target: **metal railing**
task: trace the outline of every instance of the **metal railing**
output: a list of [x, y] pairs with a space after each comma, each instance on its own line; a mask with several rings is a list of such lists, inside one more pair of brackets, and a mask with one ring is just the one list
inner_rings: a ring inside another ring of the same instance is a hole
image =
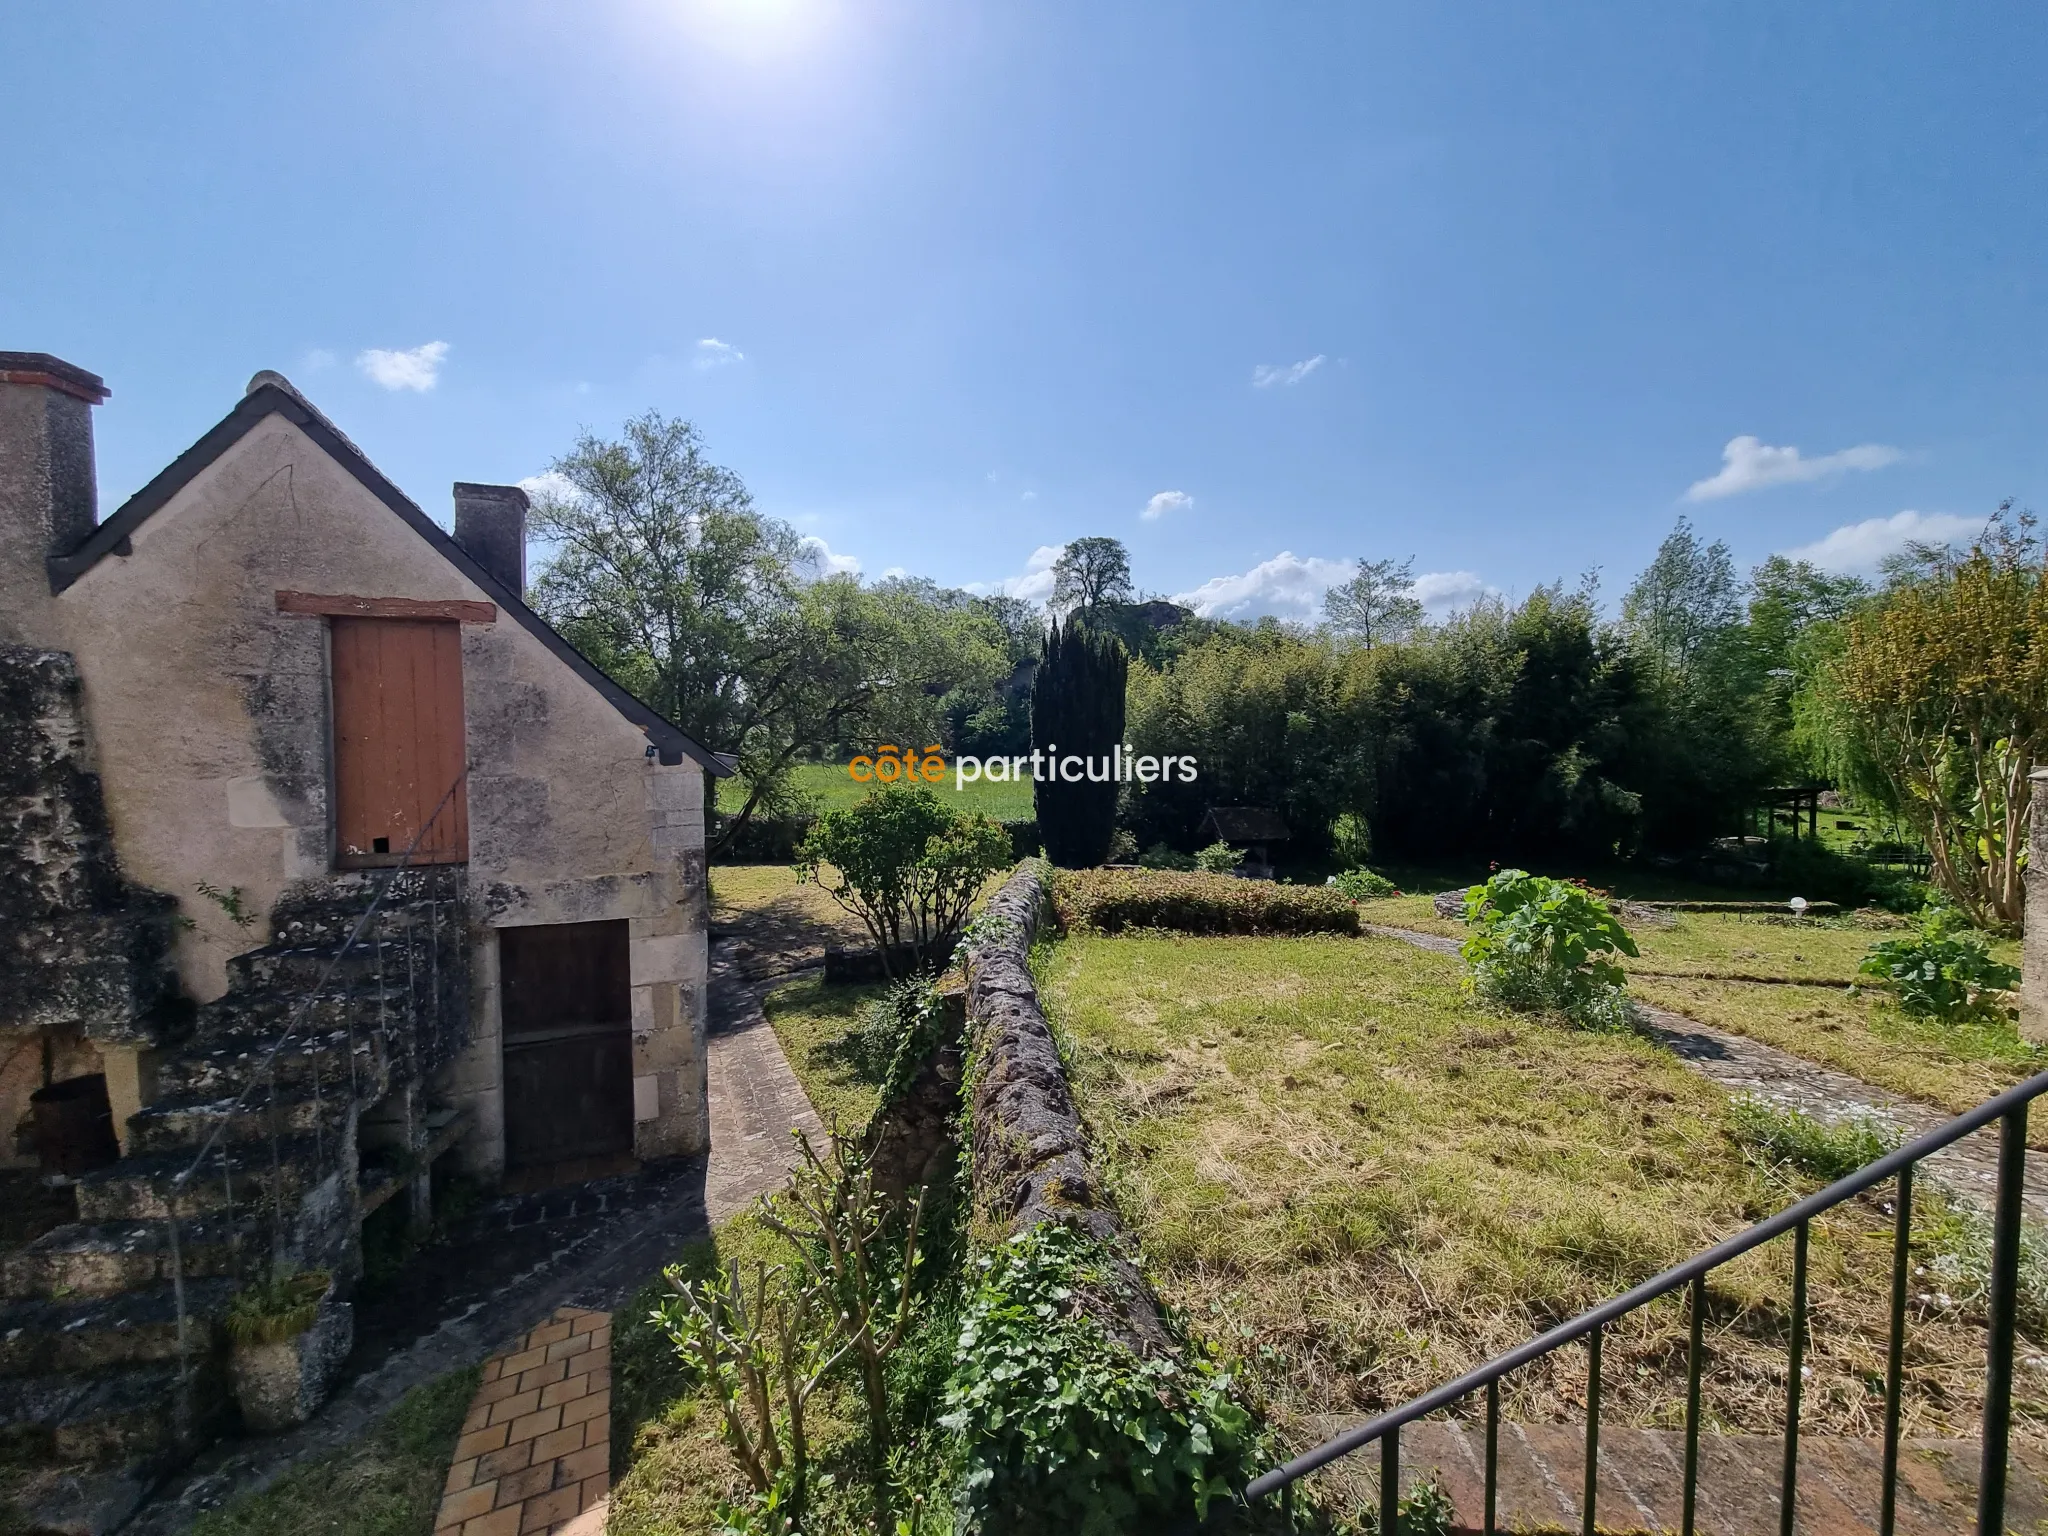
[[1243, 1492], [1247, 1504], [1278, 1495], [1291, 1512], [1293, 1485], [1324, 1466], [1376, 1443], [1380, 1450], [1379, 1531], [1396, 1536], [1400, 1526], [1400, 1430], [1481, 1391], [1485, 1399], [1484, 1532], [1495, 1531], [1501, 1380], [1516, 1370], [1583, 1338], [1589, 1352], [1582, 1530], [1588, 1536], [1596, 1531], [1601, 1403], [1601, 1343], [1605, 1328], [1631, 1312], [1683, 1288], [1690, 1288], [1682, 1523], [1683, 1536], [1695, 1533], [1701, 1413], [1702, 1331], [1709, 1273], [1788, 1231], [1795, 1239], [1783, 1458], [1779, 1495], [1781, 1536], [1794, 1532], [1803, 1364], [1807, 1322], [1807, 1262], [1812, 1220], [1887, 1180], [1897, 1179], [1878, 1536], [1893, 1536], [1895, 1527], [1914, 1168], [1924, 1158], [1997, 1121], [2000, 1139], [1988, 1291], [1988, 1346], [1976, 1523], [1978, 1536], [2001, 1536], [2004, 1526], [2022, 1227], [2028, 1105], [2048, 1089], [2048, 1074], [2043, 1072], [1684, 1263], [1401, 1406], [1331, 1440], [1252, 1481]]

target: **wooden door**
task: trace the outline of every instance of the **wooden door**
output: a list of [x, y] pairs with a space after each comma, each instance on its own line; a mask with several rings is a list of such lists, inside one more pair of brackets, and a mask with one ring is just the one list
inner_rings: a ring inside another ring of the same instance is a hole
[[506, 1151], [509, 1169], [629, 1152], [634, 1143], [628, 922], [612, 921], [499, 929]]
[[451, 621], [334, 618], [331, 628], [336, 860], [341, 868], [399, 864], [410, 846], [415, 864], [462, 863], [467, 857], [465, 742], [459, 625]]

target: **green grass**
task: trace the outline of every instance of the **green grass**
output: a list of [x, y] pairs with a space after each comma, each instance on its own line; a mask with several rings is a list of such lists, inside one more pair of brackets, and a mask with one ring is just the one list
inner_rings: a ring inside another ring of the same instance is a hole
[[[1631, 930], [1642, 955], [1625, 961], [1631, 996], [1714, 1027], [1741, 1034], [1950, 1112], [1960, 1113], [2048, 1066], [2048, 1055], [2022, 1039], [2011, 1020], [1944, 1022], [1912, 1018], [1900, 1012], [1883, 989], [1829, 984], [1857, 981], [1857, 966], [1872, 944], [1899, 931], [1859, 915], [1800, 920], [1760, 914], [1678, 913], [1669, 926], [1637, 926]], [[1465, 925], [1436, 917], [1427, 896], [1405, 896], [1360, 904], [1364, 921], [1462, 939]], [[2017, 965], [2019, 952], [2015, 940], [1993, 939], [1993, 956]], [[2048, 1126], [2035, 1126], [2035, 1145], [2048, 1146]]]
[[202, 1517], [191, 1527], [192, 1536], [295, 1536], [312, 1531], [337, 1536], [425, 1536], [432, 1530], [456, 1438], [477, 1386], [479, 1370], [471, 1366], [412, 1390], [362, 1442], [299, 1466], [262, 1491], [247, 1494]]
[[[949, 804], [999, 820], [1029, 818], [1035, 815], [1031, 781], [994, 783], [975, 781], [955, 789], [955, 777], [950, 765], [944, 782], [933, 786]], [[845, 764], [799, 764], [794, 771], [796, 785], [815, 800], [819, 810], [842, 809], [857, 803], [876, 786], [852, 779]], [[744, 801], [745, 791], [734, 778], [718, 781], [719, 809], [730, 812], [737, 810]]]
[[790, 983], [770, 993], [763, 1010], [814, 1109], [825, 1123], [853, 1129], [868, 1125], [879, 1103], [880, 1078], [866, 1069], [848, 1037], [859, 1027], [865, 1009], [887, 991], [882, 984], [827, 987], [816, 977]]
[[[1290, 1438], [1314, 1438], [1320, 1415], [1366, 1413], [1397, 1404], [1741, 1229], [1815, 1184], [1794, 1170], [1763, 1170], [1748, 1156], [1724, 1094], [1662, 1049], [1643, 1041], [1484, 1012], [1462, 997], [1458, 961], [1385, 939], [1067, 938], [1043, 955], [1043, 982], [1110, 1185], [1165, 1296], [1242, 1360]], [[1815, 1224], [1811, 1284], [1816, 1318], [1805, 1422], [1815, 1432], [1874, 1433], [1881, 1405], [1890, 1224], [1880, 1204], [1858, 1202]], [[1773, 1432], [1778, 1426], [1791, 1251], [1781, 1242], [1716, 1272], [1710, 1291], [1708, 1414], [1718, 1427]], [[1607, 1336], [1606, 1410], [1618, 1422], [1676, 1425], [1684, 1403], [1684, 1312], [1675, 1301], [1633, 1315]], [[1939, 1312], [1916, 1318], [1909, 1417], [1918, 1432], [1956, 1431], [1975, 1421], [1984, 1336], [1973, 1317]], [[1513, 1377], [1505, 1407], [1515, 1418], [1572, 1421], [1584, 1413], [1584, 1352], [1570, 1349]]]

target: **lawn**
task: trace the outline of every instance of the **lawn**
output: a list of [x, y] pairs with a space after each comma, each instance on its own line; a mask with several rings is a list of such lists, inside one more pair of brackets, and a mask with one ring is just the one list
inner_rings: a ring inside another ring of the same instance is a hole
[[[1801, 920], [1767, 914], [1676, 913], [1668, 926], [1637, 925], [1630, 930], [1642, 954], [1625, 962], [1632, 996], [1720, 1029], [1743, 1034], [1899, 1093], [1958, 1114], [2048, 1066], [2048, 1054], [2022, 1040], [2010, 1020], [1954, 1024], [1915, 1019], [1902, 1014], [1881, 989], [1848, 990], [1858, 964], [1873, 943], [1901, 932], [1895, 920], [1851, 915]], [[1360, 904], [1365, 921], [1461, 938], [1464, 924], [1438, 918], [1425, 896], [1405, 896]], [[1990, 946], [1996, 958], [2018, 964], [2018, 943], [1995, 939]], [[2037, 1145], [2048, 1146], [2048, 1127], [2036, 1127]]]
[[[943, 782], [932, 786], [949, 804], [999, 820], [1028, 819], [1035, 815], [1032, 784], [1028, 780], [994, 783], [980, 780], [957, 786], [951, 765]], [[818, 810], [841, 809], [855, 804], [874, 788], [873, 782], [863, 783], [851, 777], [845, 764], [810, 763], [797, 766], [793, 773], [797, 787], [815, 800]], [[745, 791], [735, 778], [718, 782], [718, 803], [721, 811], [736, 811], [744, 801]]]
[[[1735, 1133], [1724, 1094], [1649, 1042], [1481, 1011], [1463, 998], [1457, 961], [1385, 939], [1198, 939], [1069, 937], [1042, 954], [1044, 989], [1112, 1189], [1165, 1296], [1243, 1362], [1290, 1440], [1316, 1439], [1321, 1414], [1360, 1414], [1397, 1404], [1743, 1227], [1815, 1186], [1752, 1160]], [[1875, 1201], [1846, 1208], [1814, 1226], [1806, 1424], [1817, 1432], [1875, 1433], [1881, 1403], [1890, 1221]], [[1781, 1415], [1791, 1248], [1779, 1242], [1717, 1273], [1711, 1288], [1707, 1413], [1722, 1428], [1775, 1432]], [[1605, 1410], [1617, 1422], [1675, 1425], [1682, 1414], [1685, 1319], [1678, 1304], [1662, 1303], [1609, 1330]], [[1979, 1409], [1983, 1331], [1956, 1308], [1919, 1305], [1908, 1351], [1911, 1432], [1968, 1431]], [[1516, 1375], [1503, 1401], [1522, 1420], [1573, 1420], [1583, 1415], [1585, 1354], [1574, 1347]], [[2028, 1376], [2023, 1414], [2038, 1422], [2041, 1382]]]

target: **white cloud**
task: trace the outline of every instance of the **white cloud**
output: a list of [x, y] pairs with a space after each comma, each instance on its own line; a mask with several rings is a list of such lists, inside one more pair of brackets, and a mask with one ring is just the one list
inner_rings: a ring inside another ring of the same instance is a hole
[[1022, 574], [991, 582], [972, 582], [965, 584], [964, 590], [979, 596], [998, 595], [1014, 596], [1041, 605], [1050, 599], [1054, 583], [1052, 567], [1064, 551], [1065, 545], [1045, 545], [1036, 549], [1027, 561]]
[[1140, 513], [1141, 520], [1152, 521], [1158, 520], [1171, 512], [1184, 511], [1193, 508], [1194, 498], [1187, 493], [1177, 490], [1165, 490], [1151, 496]]
[[745, 360], [745, 354], [735, 347], [715, 337], [708, 337], [697, 341], [693, 362], [694, 367], [702, 372], [741, 362]]
[[1257, 365], [1252, 372], [1252, 385], [1257, 388], [1270, 388], [1276, 385], [1289, 386], [1297, 384], [1323, 365], [1326, 360], [1325, 354], [1318, 354], [1310, 358], [1284, 365]]
[[[1191, 591], [1174, 595], [1174, 601], [1194, 609], [1200, 617], [1247, 620], [1269, 615], [1305, 622], [1317, 621], [1326, 591], [1356, 574], [1356, 562], [1297, 556], [1285, 551], [1246, 572], [1213, 578]], [[1462, 571], [1423, 573], [1409, 589], [1432, 617], [1440, 617], [1497, 591], [1474, 572]]]
[[812, 535], [800, 539], [796, 567], [800, 579], [813, 581], [840, 574], [858, 575], [862, 569], [858, 557], [832, 551], [823, 538]]
[[1416, 578], [1409, 593], [1418, 600], [1432, 617], [1440, 617], [1496, 593], [1497, 589], [1491, 586], [1475, 573], [1463, 570], [1448, 572], [1426, 573]]
[[1723, 449], [1723, 468], [1714, 476], [1694, 483], [1687, 491], [1686, 500], [1699, 502], [1781, 485], [1813, 482], [1853, 471], [1870, 471], [1895, 463], [1904, 456], [1900, 449], [1876, 444], [1862, 445], [1808, 459], [1795, 447], [1776, 447], [1763, 444], [1755, 435], [1742, 435], [1731, 440]]
[[321, 371], [333, 367], [338, 358], [331, 350], [324, 348], [312, 348], [304, 355], [303, 366], [309, 372]]
[[1807, 561], [1826, 570], [1847, 573], [1865, 573], [1875, 571], [1885, 556], [1901, 551], [1908, 542], [1944, 543], [1972, 536], [1982, 529], [1984, 520], [1951, 514], [1926, 514], [1907, 509], [1887, 518], [1874, 518], [1836, 528], [1825, 537], [1810, 544], [1783, 551], [1788, 558]]
[[1315, 618], [1326, 590], [1350, 577], [1356, 570], [1354, 562], [1315, 557], [1301, 558], [1284, 551], [1244, 573], [1213, 578], [1193, 590], [1175, 595], [1173, 601], [1192, 608], [1201, 617], [1224, 619], [1249, 619], [1269, 614], [1305, 621]]
[[536, 504], [542, 501], [571, 502], [577, 500], [580, 494], [572, 482], [558, 471], [551, 470], [526, 477], [515, 482]]
[[881, 574], [881, 580], [894, 580], [906, 578], [909, 574], [906, 568], [900, 565], [886, 568]]
[[365, 349], [356, 359], [358, 367], [374, 382], [389, 391], [409, 390], [423, 392], [433, 389], [437, 383], [440, 369], [450, 350], [448, 342], [435, 340], [414, 348], [401, 350]]
[[1026, 490], [1020, 495], [1020, 501], [1027, 502], [1035, 501], [1039, 494], [1034, 490]]

